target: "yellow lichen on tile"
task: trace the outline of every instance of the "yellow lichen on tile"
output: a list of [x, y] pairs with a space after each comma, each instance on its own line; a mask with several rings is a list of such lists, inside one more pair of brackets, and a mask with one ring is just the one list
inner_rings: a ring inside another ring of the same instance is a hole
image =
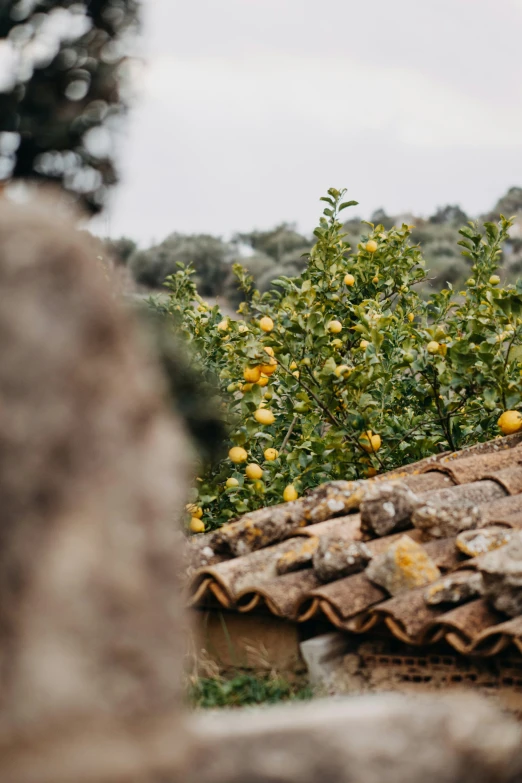
[[407, 536], [403, 536], [397, 543], [394, 549], [394, 555], [395, 563], [400, 572], [403, 579], [409, 588], [419, 587], [430, 583], [439, 578], [440, 572], [424, 549]]

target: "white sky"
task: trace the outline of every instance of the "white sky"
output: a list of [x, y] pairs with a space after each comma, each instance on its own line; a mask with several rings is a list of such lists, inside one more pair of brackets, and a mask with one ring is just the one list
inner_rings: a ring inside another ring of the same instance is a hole
[[144, 53], [148, 64], [140, 79], [140, 92], [120, 150], [122, 179], [107, 216], [96, 227], [103, 233], [131, 235], [143, 244], [163, 239], [169, 232], [207, 232], [227, 236], [234, 231], [270, 227], [284, 220], [297, 222], [302, 231], [310, 232], [320, 212], [319, 198], [329, 186], [348, 187], [350, 197], [361, 202], [355, 213], [367, 218], [375, 208], [428, 214], [441, 204], [458, 203], [471, 214], [487, 210], [510, 185], [522, 185], [522, 0], [184, 0], [145, 0]]

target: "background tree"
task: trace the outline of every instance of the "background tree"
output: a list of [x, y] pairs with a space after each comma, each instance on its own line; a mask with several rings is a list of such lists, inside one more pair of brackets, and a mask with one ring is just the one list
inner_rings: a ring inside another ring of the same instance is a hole
[[519, 213], [522, 213], [522, 187], [515, 186], [508, 189], [507, 193], [498, 200], [492, 211], [485, 216], [489, 220], [496, 220], [500, 214], [502, 214], [507, 217], [513, 216]]
[[271, 257], [277, 262], [282, 262], [284, 258], [291, 254], [297, 258], [304, 252], [310, 249], [312, 245], [311, 239], [297, 232], [295, 224], [283, 223], [273, 229], [265, 231], [259, 231], [255, 230], [248, 233], [239, 233], [235, 236], [234, 241], [243, 243], [249, 246], [254, 250], [261, 252]]
[[457, 205], [447, 205], [437, 209], [434, 215], [430, 216], [429, 221], [431, 224], [440, 225], [450, 225], [457, 228], [466, 223], [469, 219], [468, 215]]
[[128, 237], [121, 237], [117, 239], [106, 238], [104, 241], [105, 246], [111, 256], [116, 263], [123, 264], [127, 264], [130, 258], [137, 251], [137, 245], [135, 241]]
[[177, 263], [191, 264], [194, 268], [202, 296], [216, 296], [223, 293], [230, 268], [231, 247], [220, 238], [209, 235], [188, 235], [173, 233], [158, 245], [134, 254], [130, 260], [130, 267], [138, 283], [152, 287], [161, 287], [165, 278], [177, 271]]
[[117, 181], [111, 140], [116, 121], [126, 110], [121, 88], [123, 73], [137, 16], [137, 0], [32, 0], [4, 0], [0, 5], [0, 39], [5, 39], [8, 66], [0, 75], [0, 182], [15, 178], [43, 180], [59, 183], [92, 213], [99, 212], [105, 201], [108, 187]]

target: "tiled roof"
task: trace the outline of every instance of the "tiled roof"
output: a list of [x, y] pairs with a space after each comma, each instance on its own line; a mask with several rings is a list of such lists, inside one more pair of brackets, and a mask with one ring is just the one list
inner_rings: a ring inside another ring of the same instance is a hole
[[400, 487], [419, 501], [446, 504], [445, 508], [467, 507], [478, 513], [476, 524], [464, 523], [472, 528], [502, 528], [506, 531], [522, 530], [522, 434], [517, 434], [455, 453], [440, 455], [368, 481], [326, 483], [298, 501], [255, 511], [214, 532], [191, 538], [189, 545], [189, 588], [192, 607], [220, 607], [239, 612], [268, 612], [296, 623], [319, 617], [346, 631], [363, 634], [378, 627], [411, 645], [428, 645], [444, 639], [458, 651], [465, 654], [494, 655], [512, 645], [522, 653], [522, 616], [509, 616], [495, 608], [488, 596], [428, 605], [426, 581], [391, 596], [382, 585], [370, 580], [363, 565], [358, 572], [321, 583], [312, 561], [321, 539], [341, 541], [341, 545], [365, 541], [372, 562], [405, 536], [420, 545], [437, 578], [429, 587], [435, 593], [449, 576], [480, 573], [481, 556], [471, 557], [456, 545], [458, 527], [447, 537], [434, 537], [413, 524], [409, 515], [389, 535], [376, 536], [364, 508], [370, 496], [380, 493], [384, 486]]

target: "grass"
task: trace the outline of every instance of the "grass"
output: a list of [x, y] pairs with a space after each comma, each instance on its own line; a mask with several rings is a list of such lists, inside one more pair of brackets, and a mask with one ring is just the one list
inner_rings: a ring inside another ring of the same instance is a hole
[[229, 679], [221, 677], [201, 677], [193, 680], [189, 687], [188, 694], [189, 702], [193, 707], [202, 708], [239, 707], [295, 701], [312, 699], [313, 693], [309, 685], [303, 685], [303, 682], [291, 682], [279, 676], [267, 675], [255, 675], [243, 673], [238, 673]]

